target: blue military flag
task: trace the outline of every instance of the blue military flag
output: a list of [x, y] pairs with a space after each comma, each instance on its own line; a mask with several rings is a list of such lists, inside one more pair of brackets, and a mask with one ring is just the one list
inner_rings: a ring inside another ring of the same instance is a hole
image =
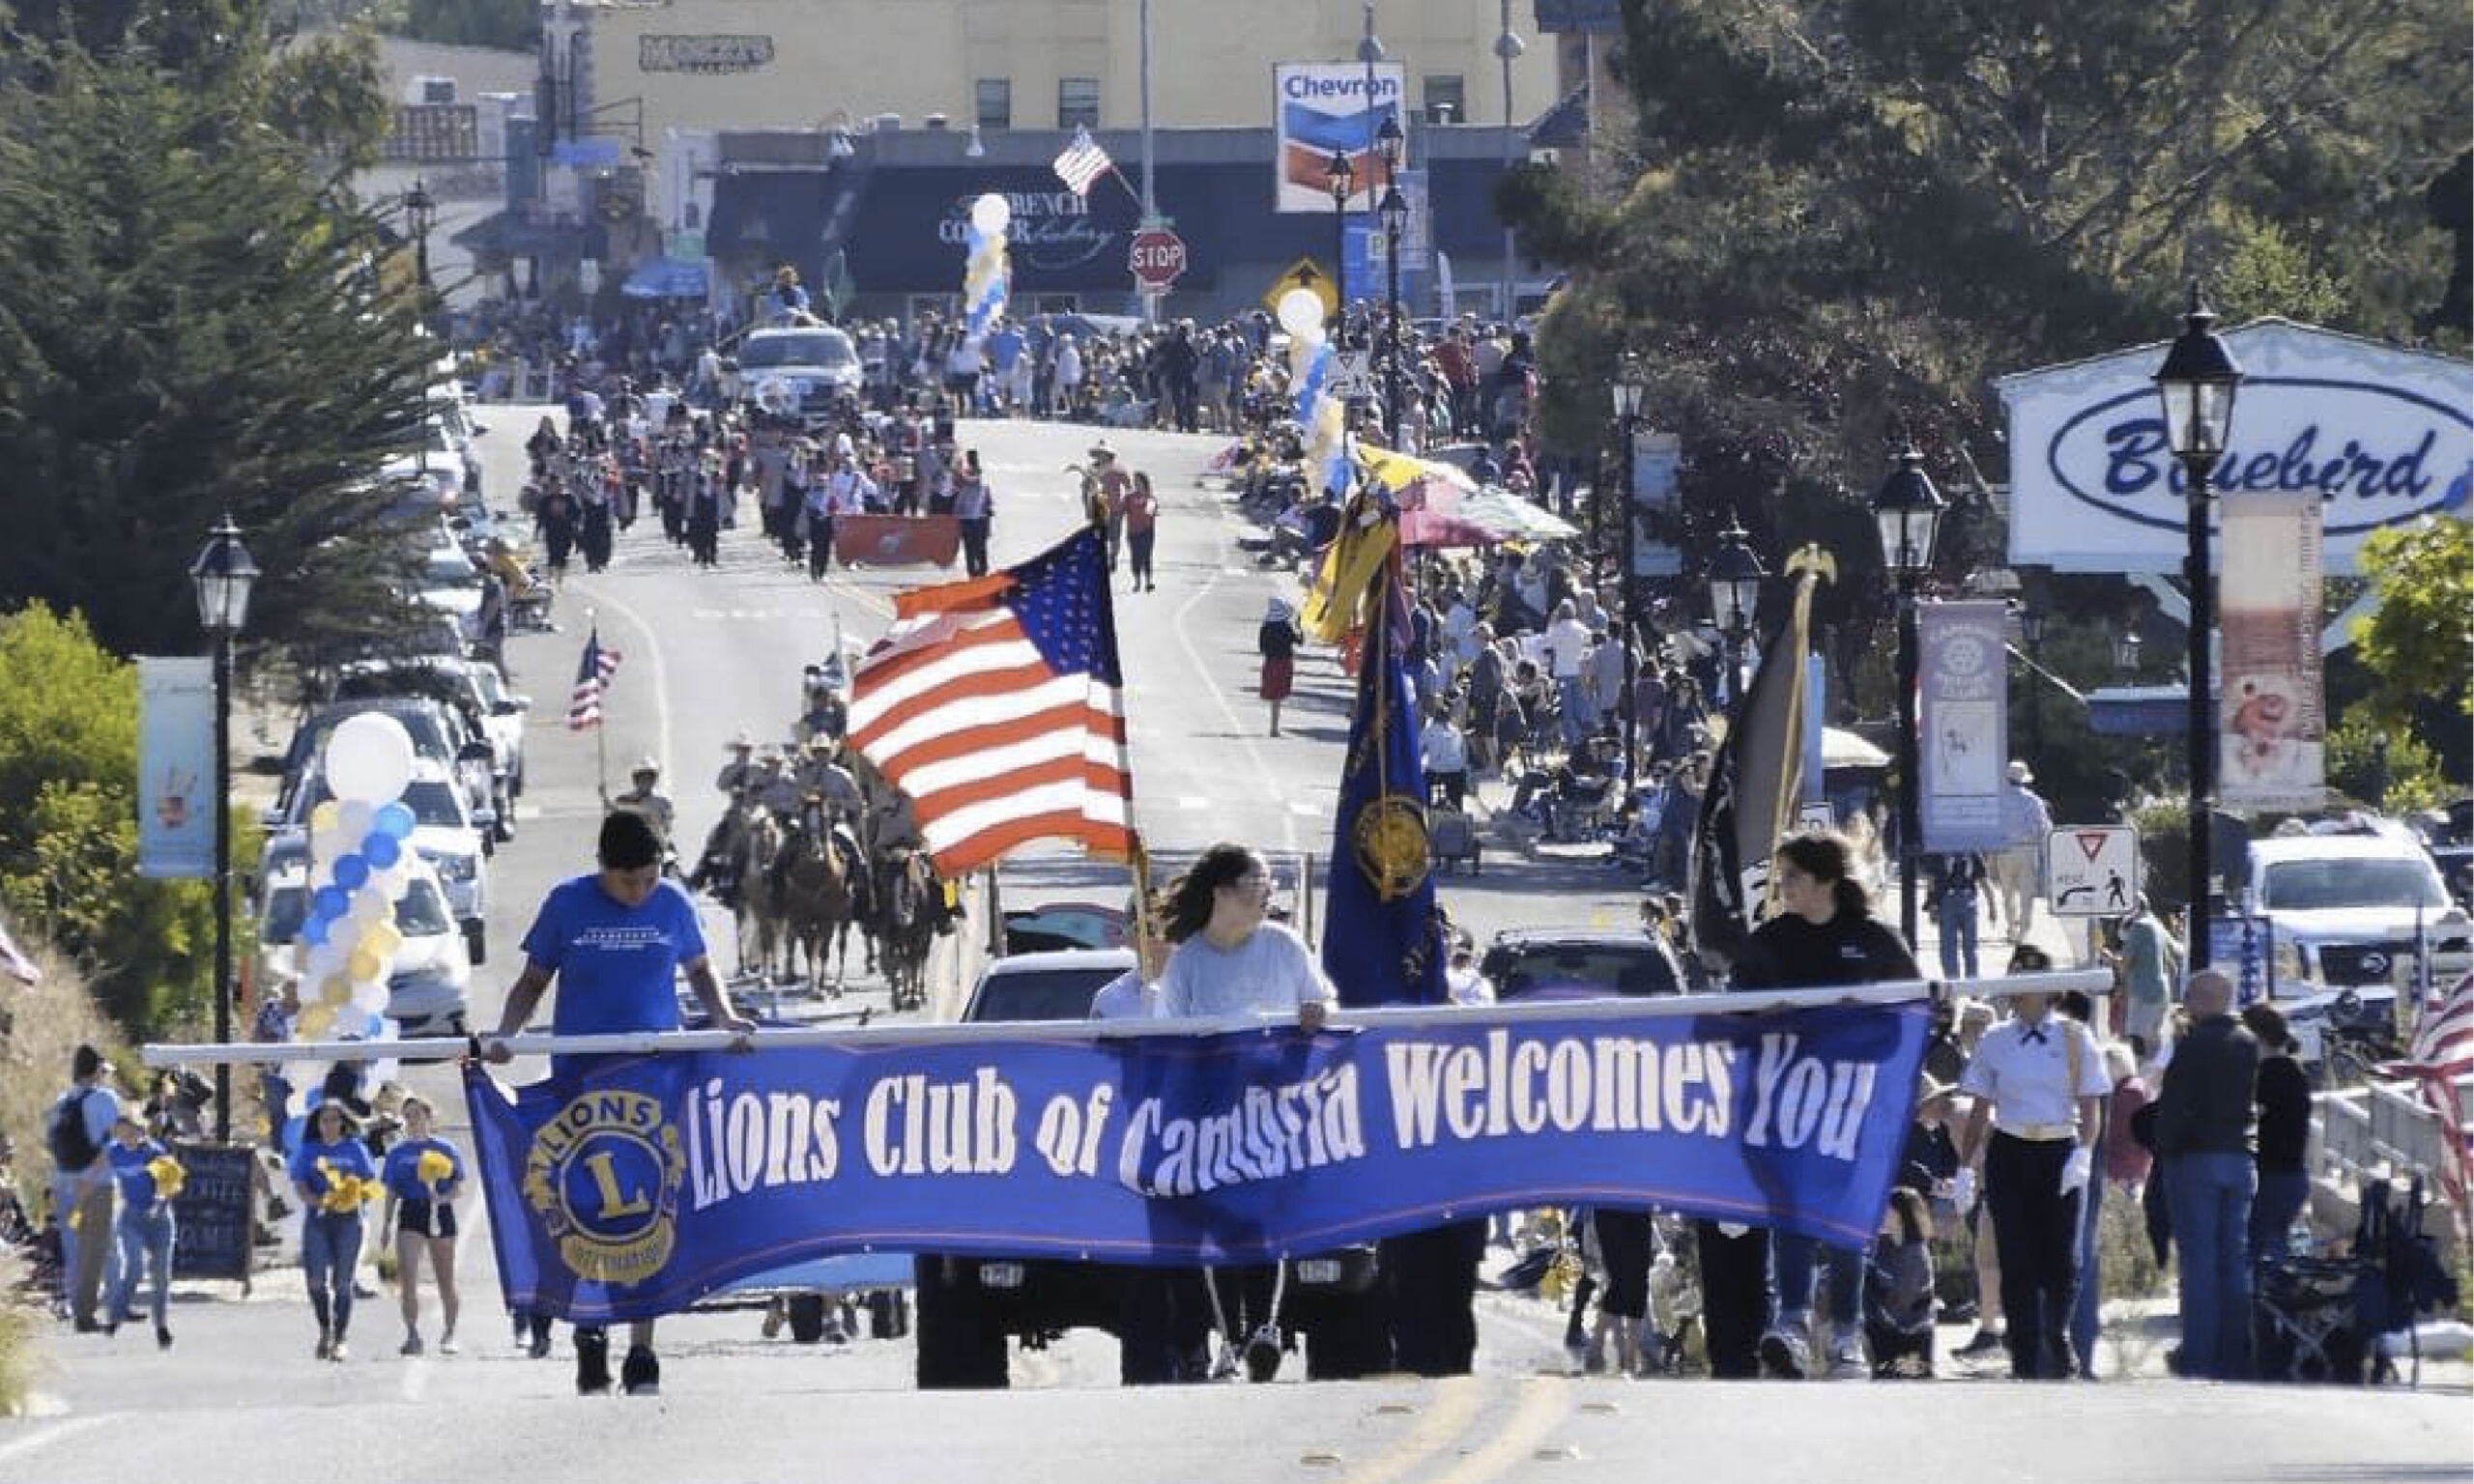
[[[1390, 592], [1366, 607], [1369, 617], [1335, 828], [1322, 947], [1323, 962], [1344, 1005], [1430, 1004], [1446, 1001], [1427, 828], [1425, 786], [1418, 740], [1419, 725], [1403, 666], [1390, 632], [1397, 621]], [[1397, 576], [1388, 562], [1373, 580], [1396, 587]]]

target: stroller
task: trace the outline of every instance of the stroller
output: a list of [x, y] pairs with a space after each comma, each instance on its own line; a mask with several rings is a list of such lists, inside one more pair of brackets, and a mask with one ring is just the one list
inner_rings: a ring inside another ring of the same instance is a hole
[[2420, 1357], [2414, 1327], [2419, 1315], [2455, 1305], [2458, 1288], [2422, 1227], [2425, 1190], [2419, 1175], [2408, 1184], [2402, 1203], [2393, 1204], [2390, 1184], [2380, 1179], [2364, 1184], [2360, 1220], [2349, 1256], [2273, 1256], [2260, 1262], [2254, 1285], [2253, 1340], [2258, 1377], [2265, 1381], [2352, 1384], [2395, 1379], [2395, 1367], [2379, 1346], [2380, 1337], [2405, 1330], [2418, 1384]]

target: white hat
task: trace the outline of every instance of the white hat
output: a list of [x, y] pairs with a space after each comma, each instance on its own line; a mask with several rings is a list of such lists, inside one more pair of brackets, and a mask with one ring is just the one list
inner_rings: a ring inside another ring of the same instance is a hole
[[640, 775], [648, 773], [657, 774], [661, 771], [657, 761], [650, 754], [640, 756], [631, 770], [631, 775]]
[[2024, 785], [2033, 785], [2033, 775], [2026, 760], [2013, 758], [2008, 765], [2008, 778], [2012, 783]]

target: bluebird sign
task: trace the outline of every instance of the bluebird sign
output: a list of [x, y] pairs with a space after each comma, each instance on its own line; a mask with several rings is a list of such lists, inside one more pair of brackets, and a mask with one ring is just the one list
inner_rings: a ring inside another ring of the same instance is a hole
[[[2466, 363], [2274, 319], [2264, 318], [2225, 336], [2246, 376], [2234, 403], [2231, 445], [2213, 472], [2213, 485], [2228, 503], [2255, 494], [2310, 492], [2321, 500], [2328, 571], [2352, 573], [2365, 537], [2442, 510], [2466, 513], [2474, 470], [2474, 373]], [[2007, 377], [1997, 383], [2008, 413], [2011, 451], [2011, 561], [2070, 571], [2164, 572], [2178, 570], [2186, 550], [2185, 482], [2169, 446], [2152, 378], [2166, 348], [2160, 344]]]

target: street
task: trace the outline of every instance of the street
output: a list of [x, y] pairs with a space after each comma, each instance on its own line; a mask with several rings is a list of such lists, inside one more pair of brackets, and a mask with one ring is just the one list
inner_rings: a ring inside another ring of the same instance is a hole
[[[480, 1202], [464, 1201], [462, 1354], [399, 1359], [394, 1294], [385, 1286], [358, 1311], [348, 1365], [312, 1363], [313, 1326], [286, 1247], [245, 1298], [230, 1284], [181, 1284], [166, 1353], [133, 1330], [114, 1338], [51, 1330], [34, 1416], [0, 1423], [0, 1478], [60, 1484], [127, 1479], [355, 1478], [368, 1484], [444, 1478], [949, 1479], [1453, 1481], [1682, 1476], [1804, 1480], [1856, 1478], [2287, 1480], [2467, 1477], [2462, 1386], [2414, 1393], [2192, 1386], [2159, 1380], [2158, 1346], [2116, 1345], [2123, 1384], [2046, 1388], [1982, 1382], [1806, 1386], [1783, 1435], [1774, 1386], [1568, 1377], [1561, 1312], [1529, 1296], [1482, 1291], [1477, 1376], [1307, 1385], [1294, 1356], [1277, 1384], [1117, 1391], [1114, 1342], [1089, 1331], [1014, 1358], [1015, 1394], [912, 1392], [908, 1339], [809, 1346], [761, 1335], [756, 1308], [720, 1309], [664, 1321], [660, 1399], [578, 1401], [563, 1331], [550, 1359], [532, 1362], [509, 1342]], [[658, 760], [689, 858], [721, 811], [712, 779], [733, 734], [787, 741], [802, 666], [881, 633], [899, 588], [942, 576], [927, 569], [846, 573], [815, 585], [761, 542], [744, 508], [716, 571], [696, 571], [647, 519], [622, 537], [609, 572], [569, 578], [553, 609], [559, 631], [511, 639], [508, 668], [532, 703], [518, 837], [493, 859], [488, 964], [475, 976], [474, 1025], [495, 1025], [535, 905], [554, 881], [590, 868], [603, 785], [616, 792], [640, 755]], [[1158, 592], [1114, 596], [1127, 679], [1137, 825], [1155, 850], [1171, 858], [1220, 840], [1327, 856], [1351, 689], [1330, 651], [1307, 650], [1281, 737], [1270, 737], [1255, 685], [1254, 629], [1271, 595], [1295, 596], [1294, 579], [1256, 567], [1226, 497], [1195, 480], [1216, 447], [1209, 438], [1110, 431], [1125, 465], [1151, 472], [1162, 499]], [[1619, 928], [1634, 922], [1633, 881], [1613, 867], [1549, 853], [1491, 852], [1482, 874], [1445, 877], [1443, 899], [1480, 943], [1511, 925]], [[995, 496], [994, 563], [1018, 561], [1067, 534], [1080, 510], [1073, 476], [1091, 429], [1021, 422], [964, 424], [960, 445], [981, 450]], [[1123, 905], [1125, 875], [1056, 850], [1004, 867], [1004, 906], [1050, 899]], [[581, 645], [590, 625], [622, 656], [598, 734], [563, 725]], [[485, 407], [487, 487], [508, 507], [524, 477], [521, 442], [544, 408]], [[933, 962], [930, 1015], [950, 1014], [987, 927], [976, 896], [972, 918]], [[842, 999], [747, 997], [750, 1007], [794, 1018], [886, 1008], [883, 988], [855, 970]], [[443, 1107], [446, 1136], [470, 1145], [455, 1071], [422, 1066], [403, 1081]], [[717, 964], [733, 967], [727, 920], [706, 906]]]

